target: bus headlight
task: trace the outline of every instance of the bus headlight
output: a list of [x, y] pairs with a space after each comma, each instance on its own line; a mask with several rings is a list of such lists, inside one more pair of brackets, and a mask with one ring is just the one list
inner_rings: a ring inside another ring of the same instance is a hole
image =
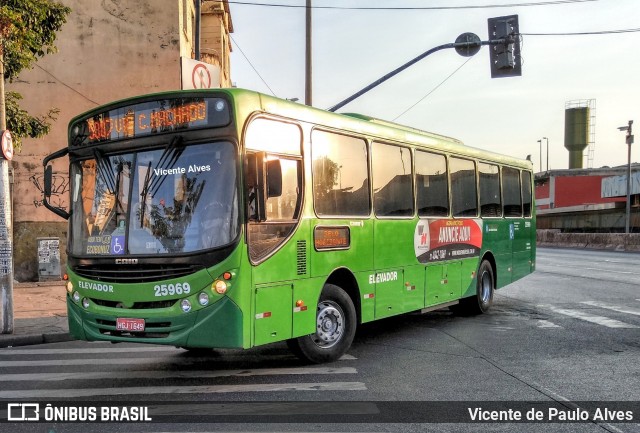
[[203, 292], [201, 292], [198, 297], [198, 301], [201, 306], [206, 306], [209, 302], [209, 297], [207, 293]]
[[183, 311], [184, 312], [186, 313], [190, 311], [192, 307], [191, 304], [191, 303], [188, 299], [184, 299], [181, 303], [181, 307]]
[[83, 298], [82, 301], [82, 305], [86, 310], [89, 307], [90, 303], [88, 298]]
[[80, 294], [76, 291], [75, 291], [72, 296], [73, 300], [77, 303], [80, 301]]
[[67, 281], [66, 285], [66, 289], [69, 294], [71, 294], [73, 290], [73, 283], [71, 281]]
[[217, 293], [221, 295], [225, 294], [227, 290], [227, 283], [224, 281], [220, 280], [216, 280], [212, 285], [212, 289]]

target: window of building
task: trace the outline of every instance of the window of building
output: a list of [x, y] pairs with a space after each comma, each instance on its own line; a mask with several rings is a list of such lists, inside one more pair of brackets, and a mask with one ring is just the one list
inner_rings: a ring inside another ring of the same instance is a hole
[[385, 217], [395, 217], [412, 216], [414, 204], [413, 195], [413, 183], [411, 150], [407, 148], [375, 142], [372, 147], [372, 177], [374, 196], [374, 208], [376, 216]]
[[370, 212], [370, 193], [369, 188], [367, 142], [362, 139], [320, 130], [313, 130], [311, 137], [313, 192], [315, 210], [318, 216], [368, 216]]
[[451, 179], [452, 213], [454, 217], [474, 217], [478, 215], [477, 204], [476, 177], [475, 165], [473, 161], [452, 157], [449, 161], [449, 167]]
[[519, 170], [507, 167], [503, 167], [502, 170], [504, 213], [504, 217], [522, 217], [522, 202], [521, 198], [520, 175]]
[[499, 167], [496, 165], [484, 163], [478, 163], [479, 185], [480, 211], [481, 217], [498, 217], [502, 216], [502, 209], [500, 184]]

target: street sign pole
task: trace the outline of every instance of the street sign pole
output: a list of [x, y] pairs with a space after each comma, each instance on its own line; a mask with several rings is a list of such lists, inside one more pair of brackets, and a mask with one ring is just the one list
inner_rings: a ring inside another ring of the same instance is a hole
[[[9, 177], [9, 169], [10, 159], [13, 155], [13, 146], [10, 135], [6, 129], [6, 116], [3, 108], [0, 113], [0, 131], [2, 135], [2, 151], [8, 157], [0, 157], [0, 308], [0, 334], [12, 334], [14, 329], [13, 294], [13, 259], [12, 236], [12, 225]], [[2, 55], [0, 55], [0, 105], [4, 108], [4, 71]]]

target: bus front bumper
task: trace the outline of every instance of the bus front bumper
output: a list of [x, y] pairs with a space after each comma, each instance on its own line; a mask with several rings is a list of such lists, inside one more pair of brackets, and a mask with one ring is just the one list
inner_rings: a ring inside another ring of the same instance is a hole
[[68, 298], [67, 303], [69, 331], [77, 339], [91, 341], [135, 342], [169, 345], [180, 347], [223, 348], [243, 348], [242, 313], [234, 302], [226, 297], [208, 307], [197, 311], [176, 316], [145, 318], [145, 332], [124, 332], [116, 330], [116, 319], [133, 317], [138, 318], [144, 316], [144, 310], [123, 310], [121, 315], [111, 315], [95, 314], [88, 312]]

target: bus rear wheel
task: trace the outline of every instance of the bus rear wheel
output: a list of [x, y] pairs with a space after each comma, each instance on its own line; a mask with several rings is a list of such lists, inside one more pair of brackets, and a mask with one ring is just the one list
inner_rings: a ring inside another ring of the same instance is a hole
[[339, 287], [331, 284], [326, 284], [323, 289], [316, 310], [316, 332], [312, 334], [293, 339], [287, 341], [290, 350], [301, 359], [315, 363], [322, 363], [336, 361], [349, 349], [355, 335], [356, 325], [356, 312], [352, 301], [346, 292]]
[[489, 261], [483, 260], [480, 265], [478, 271], [477, 276], [476, 295], [471, 297], [465, 298], [460, 300], [460, 304], [457, 306], [456, 311], [466, 315], [476, 315], [488, 312], [492, 304], [495, 290], [495, 279], [493, 269]]

